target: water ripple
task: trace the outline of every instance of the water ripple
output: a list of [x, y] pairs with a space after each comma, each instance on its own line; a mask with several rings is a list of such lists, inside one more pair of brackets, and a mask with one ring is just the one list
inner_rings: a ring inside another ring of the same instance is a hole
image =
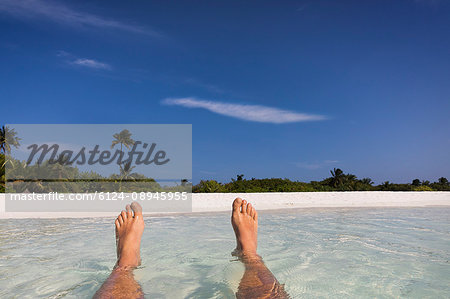
[[[267, 265], [293, 298], [366, 298], [370, 297], [385, 298], [411, 297], [450, 298], [450, 208], [420, 208], [414, 209], [312, 209], [277, 212], [261, 212], [260, 217], [259, 250]], [[115, 261], [113, 218], [89, 219], [36, 219], [0, 220], [0, 298], [80, 298], [91, 297], [109, 274]], [[147, 218], [141, 253], [143, 265], [134, 273], [147, 296], [163, 298], [233, 298], [244, 270], [242, 264], [229, 255], [235, 246], [228, 213], [196, 216], [179, 216]]]

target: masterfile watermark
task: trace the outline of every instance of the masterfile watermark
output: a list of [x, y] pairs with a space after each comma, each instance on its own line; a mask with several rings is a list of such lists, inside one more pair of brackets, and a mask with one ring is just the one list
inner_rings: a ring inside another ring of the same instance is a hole
[[[166, 158], [166, 151], [162, 150], [155, 151], [157, 144], [153, 142], [150, 146], [147, 142], [135, 141], [133, 144], [133, 148], [127, 153], [128, 157], [124, 161], [125, 152], [117, 149], [113, 152], [109, 150], [100, 151], [100, 145], [95, 145], [92, 150], [86, 150], [86, 147], [82, 147], [74, 156], [74, 150], [64, 150], [60, 151], [60, 146], [57, 144], [33, 144], [26, 147], [31, 151], [26, 163], [29, 164], [34, 160], [36, 154], [40, 154], [37, 159], [37, 163], [42, 164], [45, 160], [46, 157], [50, 164], [60, 163], [69, 165], [74, 164], [81, 165], [85, 164], [94, 165], [98, 163], [101, 165], [107, 165], [112, 163], [121, 164], [133, 163], [137, 165], [143, 164], [148, 165], [152, 163], [156, 165], [163, 165], [169, 162], [170, 158]], [[141, 144], [144, 151], [139, 151], [138, 148]], [[88, 157], [86, 157], [86, 152], [88, 153]]]
[[[6, 125], [18, 140], [6, 156], [6, 211], [110, 211], [115, 208], [113, 202], [140, 200], [144, 193], [149, 199], [147, 205], [154, 205], [157, 212], [183, 212], [191, 210], [192, 170], [192, 125], [128, 125]], [[152, 211], [152, 207], [147, 206], [146, 211]]]

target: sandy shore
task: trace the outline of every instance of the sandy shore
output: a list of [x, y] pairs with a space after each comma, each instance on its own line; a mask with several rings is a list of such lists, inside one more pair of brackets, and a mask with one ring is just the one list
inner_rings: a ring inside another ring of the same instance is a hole
[[[368, 192], [306, 192], [284, 193], [215, 193], [193, 194], [192, 203], [192, 213], [211, 212], [229, 211], [233, 198], [240, 197], [249, 201], [259, 210], [293, 209], [294, 208], [330, 208], [385, 207], [419, 207], [442, 206], [450, 206], [450, 192], [379, 192], [372, 191]], [[112, 217], [118, 214], [108, 212], [104, 213], [98, 212], [86, 213], [64, 212], [43, 213], [23, 212], [5, 212], [5, 195], [0, 193], [0, 218], [69, 218], [92, 217]]]

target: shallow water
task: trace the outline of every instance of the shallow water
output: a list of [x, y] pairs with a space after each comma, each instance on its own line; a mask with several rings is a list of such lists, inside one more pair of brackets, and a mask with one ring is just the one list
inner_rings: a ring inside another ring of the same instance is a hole
[[[318, 209], [260, 213], [259, 250], [267, 265], [293, 298], [399, 298], [450, 298], [450, 208], [391, 209]], [[0, 220], [0, 298], [86, 298], [92, 296], [109, 274], [115, 262], [115, 248], [113, 219], [100, 218], [96, 219], [46, 219]], [[143, 237], [141, 255], [144, 263], [135, 272], [135, 276], [142, 286], [147, 298], [233, 298], [243, 271], [243, 266], [230, 255], [235, 241], [228, 214], [219, 213], [193, 216], [151, 217], [146, 218], [146, 229]]]

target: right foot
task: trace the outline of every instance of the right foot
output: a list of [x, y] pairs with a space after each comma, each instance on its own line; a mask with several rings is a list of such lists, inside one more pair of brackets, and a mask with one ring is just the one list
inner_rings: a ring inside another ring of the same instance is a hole
[[236, 236], [237, 246], [233, 254], [236, 255], [243, 255], [248, 257], [252, 257], [257, 256], [256, 252], [257, 246], [257, 237], [258, 219], [258, 215], [255, 208], [250, 204], [240, 198], [236, 198], [233, 203], [232, 208], [232, 213], [231, 220], [234, 231]]
[[144, 223], [142, 213], [142, 208], [136, 201], [131, 204], [126, 206], [126, 211], [122, 211], [117, 218], [115, 222], [116, 232], [117, 254], [118, 259], [116, 267], [136, 267], [140, 265], [140, 244], [142, 235], [144, 228]]

